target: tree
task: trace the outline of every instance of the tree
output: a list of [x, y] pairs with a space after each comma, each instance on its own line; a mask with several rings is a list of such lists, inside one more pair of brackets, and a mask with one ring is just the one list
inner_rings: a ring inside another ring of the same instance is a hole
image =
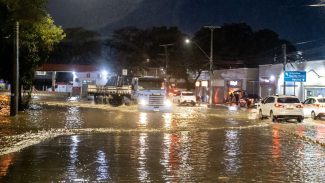
[[[219, 29], [214, 29], [214, 68], [256, 67], [260, 64], [268, 64], [273, 63], [275, 55], [281, 55], [282, 51], [281, 48], [282, 44], [287, 44], [288, 49], [288, 53], [296, 51], [295, 47], [288, 41], [279, 38], [278, 34], [271, 30], [265, 29], [254, 32], [251, 27], [244, 23], [239, 23], [237, 24], [225, 24]], [[198, 45], [202, 45], [202, 49], [208, 54], [210, 50], [210, 30], [202, 27], [195, 35], [193, 39]], [[201, 69], [207, 69], [207, 59], [197, 48], [195, 54], [191, 57], [193, 64], [192, 70], [198, 71]]]
[[1, 39], [1, 46], [4, 46], [0, 51], [1, 58], [0, 77], [11, 82], [11, 73], [13, 61], [13, 40], [15, 36], [14, 33], [14, 26], [17, 21], [20, 23], [20, 37], [19, 41], [20, 47], [20, 85], [26, 88], [31, 88], [32, 82], [36, 68], [46, 61], [55, 44], [59, 43], [65, 36], [65, 35], [61, 27], [54, 25], [52, 18], [46, 11], [46, 0], [0, 0], [0, 6], [1, 10], [0, 17], [0, 23], [1, 27], [0, 31]]
[[[163, 26], [161, 27], [155, 27], [147, 29], [142, 30], [134, 27], [126, 27], [115, 31], [111, 37], [107, 42], [107, 45], [114, 50], [113, 57], [115, 61], [113, 65], [117, 71], [123, 68], [140, 68], [144, 69], [147, 67], [160, 67], [165, 68], [166, 65], [164, 48], [160, 45], [168, 44], [172, 44], [173, 46], [168, 47], [168, 54], [170, 61], [168, 64], [170, 66], [168, 70], [168, 74], [178, 77], [184, 78], [187, 76], [180, 73], [186, 73], [182, 57], [183, 52], [181, 51], [184, 37], [185, 37], [183, 33], [176, 27], [167, 27]], [[147, 59], [151, 59], [149, 63], [146, 62]]]
[[101, 41], [99, 38], [99, 34], [93, 31], [87, 30], [83, 28], [69, 28], [65, 30], [66, 36], [59, 44], [55, 46], [55, 48], [50, 57], [49, 62], [52, 63], [78, 64], [92, 64], [96, 63], [101, 55]]

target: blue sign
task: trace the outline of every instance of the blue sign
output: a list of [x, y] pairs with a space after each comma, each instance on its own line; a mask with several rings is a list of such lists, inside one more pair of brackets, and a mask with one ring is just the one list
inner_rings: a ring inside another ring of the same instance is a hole
[[306, 71], [285, 71], [284, 76], [284, 81], [287, 82], [306, 82]]

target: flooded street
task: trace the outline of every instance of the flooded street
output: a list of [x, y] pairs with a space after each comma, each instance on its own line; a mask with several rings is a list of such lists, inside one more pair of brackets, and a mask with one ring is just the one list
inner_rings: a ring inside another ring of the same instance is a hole
[[212, 109], [205, 106], [187, 107], [174, 106], [173, 113], [147, 112], [139, 112], [135, 106], [123, 106], [115, 108], [104, 105], [95, 105], [88, 102], [54, 101], [46, 102], [38, 101], [28, 110], [22, 113], [16, 118], [1, 118], [0, 143], [0, 182], [152, 182], [325, 182], [325, 119], [314, 121], [307, 119], [301, 125], [295, 122], [273, 123], [268, 120], [258, 121], [254, 109], [248, 109], [224, 106], [218, 106]]

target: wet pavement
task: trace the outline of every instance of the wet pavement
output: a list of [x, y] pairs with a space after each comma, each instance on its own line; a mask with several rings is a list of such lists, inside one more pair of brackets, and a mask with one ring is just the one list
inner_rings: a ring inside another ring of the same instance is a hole
[[257, 121], [255, 110], [224, 106], [218, 106], [212, 109], [205, 106], [187, 107], [174, 106], [173, 113], [139, 112], [135, 106], [123, 106], [116, 108], [105, 105], [95, 105], [88, 101], [84, 102], [68, 101], [38, 101], [28, 110], [13, 118], [0, 117], [0, 182], [325, 182], [325, 119], [314, 121], [308, 119], [300, 125], [295, 122], [273, 123], [269, 120]]

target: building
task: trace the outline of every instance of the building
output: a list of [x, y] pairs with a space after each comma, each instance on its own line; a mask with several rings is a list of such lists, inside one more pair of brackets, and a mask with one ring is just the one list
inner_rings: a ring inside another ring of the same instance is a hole
[[260, 96], [264, 98], [269, 95], [278, 94], [284, 94], [284, 87], [285, 89], [285, 95], [294, 95], [298, 97], [302, 101], [309, 97], [316, 96], [325, 96], [325, 60], [318, 60], [314, 61], [311, 61], [299, 63], [288, 63], [286, 66], [286, 71], [306, 71], [306, 82], [287, 82], [286, 81], [284, 85], [284, 75], [283, 64], [265, 65], [259, 65], [259, 92]]
[[[229, 100], [230, 94], [235, 92], [240, 93], [241, 96], [251, 94], [255, 95], [258, 94], [259, 78], [259, 68], [238, 68], [235, 69], [214, 70], [213, 75], [213, 82], [212, 80], [213, 88], [213, 103], [218, 104], [227, 102]], [[196, 93], [201, 96], [209, 96], [209, 91], [208, 80], [210, 79], [208, 76], [208, 72], [203, 72], [203, 76], [199, 78], [196, 84]]]
[[[35, 76], [35, 81], [34, 83], [37, 90], [47, 91], [66, 92], [78, 94], [82, 94], [82, 92], [87, 88], [88, 84], [105, 85], [107, 82], [108, 75], [108, 71], [91, 65], [78, 65], [56, 64], [44, 64], [43, 66], [37, 69]], [[60, 74], [62, 75], [63, 72], [65, 75], [65, 79], [62, 81], [57, 81]]]

